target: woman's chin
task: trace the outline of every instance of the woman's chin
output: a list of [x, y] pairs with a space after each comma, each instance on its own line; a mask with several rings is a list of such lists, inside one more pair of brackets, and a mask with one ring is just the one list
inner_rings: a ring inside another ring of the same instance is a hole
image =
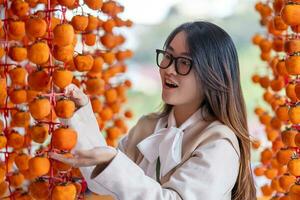
[[171, 96], [167, 96], [163, 94], [162, 95], [162, 99], [165, 104], [174, 105], [176, 105], [176, 101], [175, 103], [174, 98], [169, 97]]

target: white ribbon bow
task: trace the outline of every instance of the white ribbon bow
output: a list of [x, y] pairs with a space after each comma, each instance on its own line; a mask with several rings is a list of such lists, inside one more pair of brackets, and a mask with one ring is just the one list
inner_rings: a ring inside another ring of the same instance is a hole
[[168, 128], [163, 128], [159, 130], [149, 137], [141, 141], [137, 146], [146, 159], [151, 163], [155, 162], [159, 155], [161, 164], [161, 175], [163, 176], [181, 162], [182, 152], [182, 146], [183, 132], [181, 129], [174, 127]]
[[168, 128], [161, 128], [165, 127], [166, 123], [163, 123], [163, 117], [158, 121], [158, 125], [154, 133], [140, 142], [137, 146], [140, 151], [149, 162], [152, 163], [156, 161], [158, 157], [160, 157], [161, 167], [161, 176], [165, 175], [172, 169], [180, 163], [182, 158], [182, 142], [184, 133], [183, 131], [191, 125], [201, 119], [201, 113], [200, 108], [187, 120], [178, 128], [176, 127], [176, 123], [173, 109], [169, 115], [168, 120]]

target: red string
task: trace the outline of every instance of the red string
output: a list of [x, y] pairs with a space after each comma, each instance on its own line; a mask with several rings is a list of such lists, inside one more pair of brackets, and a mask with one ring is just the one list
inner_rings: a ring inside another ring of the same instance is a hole
[[[52, 51], [53, 50], [52, 39], [53, 41], [51, 27], [52, 12], [59, 10], [62, 12], [62, 18], [61, 23], [67, 22], [66, 21], [66, 13], [67, 9], [65, 7], [61, 7], [61, 9], [52, 9], [50, 0], [48, 0], [47, 7], [45, 11], [47, 19], [48, 25], [49, 23], [48, 30], [48, 35], [47, 40], [49, 47]], [[55, 176], [54, 175], [53, 163], [51, 159], [50, 160], [50, 176], [44, 176], [42, 177], [49, 180], [50, 187], [49, 190], [51, 192], [57, 182], [66, 182], [72, 180], [72, 174], [67, 172], [65, 173], [59, 173], [59, 177]], [[54, 84], [52, 80], [51, 81], [51, 91], [49, 94], [45, 94], [42, 96], [47, 96], [54, 107], [56, 103], [55, 98], [55, 97], [64, 95], [64, 93], [56, 93], [54, 90]], [[55, 126], [62, 124], [60, 123], [54, 122], [52, 121], [53, 117], [53, 113], [51, 109], [50, 114], [50, 121], [39, 121], [40, 123], [44, 123], [49, 124], [49, 134], [51, 135], [55, 129]], [[50, 55], [49, 62], [49, 66], [45, 67], [49, 69], [50, 76], [53, 74], [54, 70], [57, 66], [53, 65], [52, 62], [52, 55]], [[49, 149], [45, 149], [41, 152], [37, 153], [57, 152], [57, 150], [53, 149], [52, 140], [51, 140]], [[82, 182], [84, 186], [85, 181], [82, 181]], [[52, 198], [52, 194], [50, 194], [50, 198]]]
[[[48, 28], [48, 38], [47, 42], [50, 49], [53, 50], [53, 47], [51, 43], [52, 40], [51, 35], [51, 25], [52, 16], [51, 1], [49, 0], [47, 2], [47, 9], [45, 10], [47, 18], [47, 21], [49, 25]], [[56, 178], [55, 176], [54, 178], [53, 163], [51, 159], [50, 160], [50, 171], [49, 184], [50, 186], [49, 191], [52, 191], [52, 190], [54, 187], [54, 182]], [[52, 121], [53, 117], [52, 109], [51, 108], [50, 115], [49, 132], [50, 136], [53, 132], [54, 130], [54, 125]], [[50, 102], [53, 106], [53, 99], [55, 99], [55, 97], [53, 91], [53, 82], [51, 78], [51, 92], [49, 95]], [[52, 75], [53, 66], [52, 63], [52, 56], [50, 53], [49, 62], [50, 62], [49, 65], [50, 75]], [[50, 152], [52, 149], [52, 141], [51, 139], [50, 148]], [[50, 197], [51, 200], [52, 198], [52, 192], [51, 192]]]
[[[15, 66], [15, 63], [8, 63], [9, 45], [10, 44], [8, 39], [9, 21], [12, 20], [8, 18], [8, 0], [4, 0], [5, 18], [3, 21], [4, 23], [5, 41], [0, 41], [0, 43], [3, 43], [6, 54], [4, 63], [0, 63], [0, 67], [4, 67], [4, 75], [7, 84], [8, 82], [8, 72], [11, 66]], [[51, 30], [52, 23], [51, 22], [52, 18], [52, 14], [57, 11], [62, 12], [62, 23], [66, 23], [66, 13], [67, 9], [65, 7], [61, 7], [61, 9], [55, 9], [51, 7], [51, 2], [52, 1], [48, 0], [46, 7], [44, 11], [41, 11], [46, 13], [46, 19], [48, 24], [47, 37], [43, 38], [47, 41], [49, 47], [53, 52], [53, 33]], [[50, 158], [50, 172], [49, 176], [42, 176], [42, 178], [49, 181], [50, 186], [48, 191], [52, 191], [57, 182], [73, 181], [72, 172], [70, 171], [65, 172], [61, 172], [56, 176], [54, 175], [53, 164]], [[9, 170], [9, 158], [11, 154], [16, 152], [9, 152], [7, 143], [4, 151], [0, 151], [0, 154], [4, 154], [5, 158], [5, 162], [9, 192], [9, 199], [15, 199], [14, 193], [10, 182], [8, 176], [12, 173]], [[4, 134], [7, 138], [9, 136], [10, 132], [8, 125], [9, 114], [11, 110], [16, 110], [16, 107], [9, 107], [8, 102], [8, 95], [5, 100], [5, 104], [4, 107], [0, 107], [0, 111], [3, 112], [5, 125], [4, 130]], [[51, 108], [50, 115], [50, 120], [47, 121], [43, 120], [39, 120], [36, 122], [50, 125], [49, 126], [49, 134], [51, 135], [55, 129], [55, 127], [61, 124], [52, 120], [53, 118], [53, 112]], [[54, 90], [54, 84], [51, 79], [51, 92], [46, 94], [42, 94], [42, 96], [48, 96], [52, 106], [56, 105], [55, 96], [64, 96], [64, 93], [56, 93]], [[84, 193], [87, 188], [87, 184], [84, 178], [80, 179], [81, 186], [81, 190], [78, 195], [78, 199], [84, 199]], [[50, 152], [58, 152], [58, 150], [53, 149], [52, 142], [51, 142], [49, 147], [35, 152], [35, 155], [39, 155], [44, 154]], [[48, 71], [51, 77], [53, 75], [54, 69], [58, 67], [52, 63], [52, 56], [50, 53], [49, 61], [49, 65], [45, 67]], [[27, 64], [25, 68], [30, 73], [29, 69], [32, 65]], [[30, 155], [31, 148], [31, 144], [27, 148]], [[82, 36], [83, 53], [84, 51], [84, 40]], [[6, 88], [8, 94], [9, 88], [7, 85]], [[52, 194], [50, 194], [50, 198], [52, 198]]]
[[[5, 58], [4, 65], [0, 65], [3, 66], [4, 66], [4, 73], [6, 84], [6, 90], [8, 95], [8, 85], [7, 87], [8, 79], [8, 69], [11, 64], [8, 64], [8, 61], [7, 56], [9, 52], [8, 32], [9, 27], [8, 26], [8, 0], [4, 0], [4, 5], [5, 15], [4, 24], [5, 40], [4, 45], [5, 43], [5, 48], [4, 48], [6, 53]], [[9, 132], [8, 128], [8, 124], [9, 110], [11, 110], [11, 108], [8, 108], [8, 96], [6, 96], [4, 110], [4, 116], [5, 126], [4, 133], [5, 137], [8, 137]], [[6, 174], [8, 175], [9, 173], [9, 165], [8, 161], [9, 157], [8, 146], [7, 143], [5, 147], [5, 152], [2, 152], [5, 154], [5, 158]], [[8, 182], [9, 195], [10, 199], [12, 198], [13, 200], [15, 199], [14, 196], [10, 195], [12, 194], [12, 190], [10, 181], [6, 175], [6, 179]]]
[[296, 124], [292, 125], [292, 128], [294, 128], [299, 131], [300, 131], [300, 125], [299, 124]]

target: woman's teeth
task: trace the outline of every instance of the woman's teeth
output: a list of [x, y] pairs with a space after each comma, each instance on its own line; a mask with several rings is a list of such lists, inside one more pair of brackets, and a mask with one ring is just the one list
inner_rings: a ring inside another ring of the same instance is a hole
[[165, 82], [166, 86], [167, 86], [171, 88], [177, 88], [178, 86], [178, 85], [170, 81], [166, 80]]

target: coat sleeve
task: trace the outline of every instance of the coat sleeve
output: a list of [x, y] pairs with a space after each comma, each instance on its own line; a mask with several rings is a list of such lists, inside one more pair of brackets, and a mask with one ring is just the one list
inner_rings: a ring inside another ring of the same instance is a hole
[[[106, 141], [103, 136], [100, 130], [95, 116], [92, 109], [90, 100], [86, 105], [77, 110], [71, 118], [67, 119], [59, 119], [63, 124], [67, 125], [72, 128], [77, 132], [77, 143], [74, 150], [85, 149], [85, 150], [90, 149], [101, 146], [107, 146]], [[90, 178], [91, 173], [94, 167], [81, 167], [80, 170], [87, 183], [89, 189], [93, 191], [93, 188], [99, 188], [100, 186], [92, 180]], [[102, 190], [106, 190], [103, 187]]]
[[72, 128], [77, 132], [77, 143], [74, 149], [76, 150], [79, 149], [90, 149], [96, 147], [103, 146], [107, 146], [106, 141], [103, 136], [100, 130], [95, 116], [92, 109], [91, 102], [89, 101], [86, 105], [78, 109], [71, 118], [67, 119], [59, 119], [62, 123], [67, 125]]
[[192, 157], [188, 160], [176, 170], [165, 184], [161, 185], [153, 179], [145, 175], [143, 170], [125, 155], [122, 151], [118, 151], [117, 155], [105, 169], [97, 176], [93, 180], [99, 187], [93, 188], [93, 192], [101, 194], [110, 194], [101, 189], [109, 190], [114, 197], [119, 200], [137, 200], [141, 199], [158, 200], [211, 200], [231, 199], [230, 195], [238, 174], [239, 166], [239, 157], [232, 145], [227, 139], [217, 139], [197, 148]]
[[[102, 134], [100, 130], [95, 116], [93, 112], [90, 100], [89, 102], [76, 111], [72, 117], [68, 119], [59, 119], [63, 124], [67, 125], [72, 128], [77, 132], [77, 143], [74, 150], [85, 149], [90, 149], [96, 147], [103, 146], [107, 146], [106, 141]], [[94, 168], [94, 166], [90, 167], [81, 167], [80, 170], [87, 183], [89, 189], [94, 192], [100, 194], [105, 194], [114, 195], [113, 191], [105, 188], [105, 186], [99, 184], [90, 178], [92, 172]], [[124, 153], [127, 147], [128, 134], [123, 136], [119, 141], [118, 145], [118, 149]], [[131, 133], [134, 131], [134, 127], [128, 132]]]

